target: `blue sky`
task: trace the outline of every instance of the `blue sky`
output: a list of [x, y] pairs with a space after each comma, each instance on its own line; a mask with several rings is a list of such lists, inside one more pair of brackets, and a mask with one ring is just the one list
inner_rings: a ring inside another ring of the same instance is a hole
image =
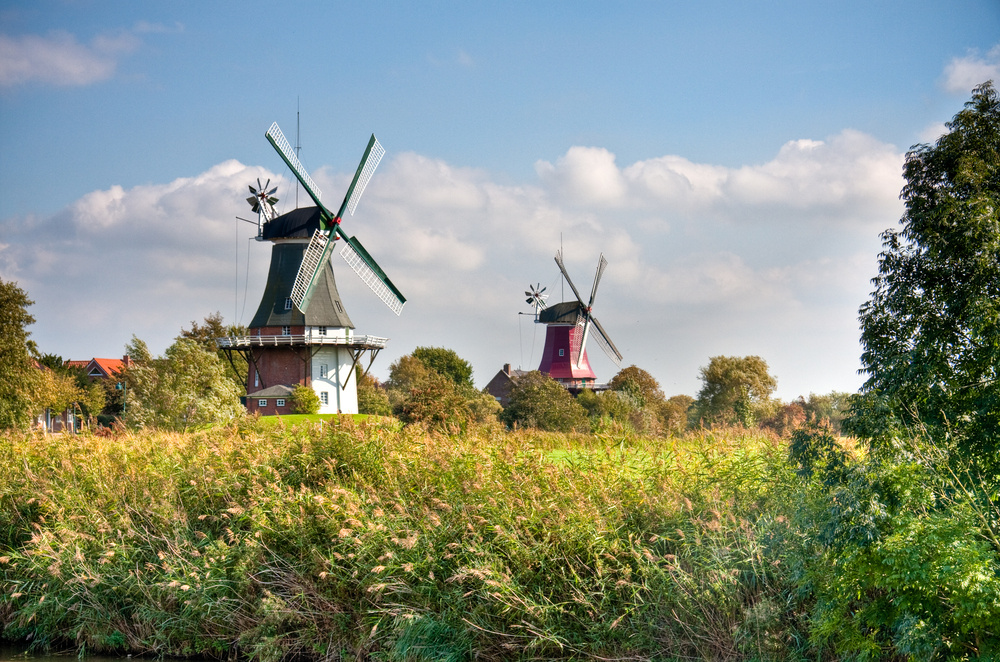
[[[301, 111], [301, 158], [331, 199], [339, 199], [370, 132], [389, 150], [347, 230], [361, 238], [410, 301], [397, 319], [335, 260], [339, 284], [358, 331], [392, 338], [372, 370], [384, 378], [392, 360], [419, 345], [448, 346], [472, 362], [480, 386], [504, 363], [536, 368], [543, 334], [526, 319], [522, 293], [529, 281], [560, 287], [553, 256], [562, 241], [570, 274], [586, 290], [601, 251], [610, 263], [594, 310], [626, 358], [656, 375], [668, 395], [698, 392], [698, 368], [715, 355], [759, 355], [769, 362], [783, 398], [859, 387], [857, 310], [869, 293], [882, 231], [899, 221], [902, 155], [915, 143], [934, 139], [980, 81], [1000, 76], [1000, 2], [988, 2], [546, 3], [268, 3], [2, 2], [0, 12], [0, 278], [18, 281], [35, 301], [32, 335], [42, 350], [73, 358], [120, 355], [133, 333], [161, 353], [183, 326], [218, 309], [227, 320], [250, 320], [262, 291], [269, 247], [250, 241], [245, 187], [259, 176], [278, 180], [281, 212], [294, 206], [294, 188], [262, 133], [275, 119], [294, 140], [297, 106]], [[590, 357], [600, 380], [611, 378], [616, 368], [594, 347]]]

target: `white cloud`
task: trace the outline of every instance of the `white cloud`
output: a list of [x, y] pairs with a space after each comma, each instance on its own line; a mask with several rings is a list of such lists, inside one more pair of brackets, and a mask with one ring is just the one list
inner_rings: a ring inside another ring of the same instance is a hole
[[945, 68], [943, 84], [945, 89], [951, 93], [967, 95], [978, 85], [992, 79], [995, 83], [1000, 84], [1000, 43], [992, 48], [984, 56], [975, 50], [969, 52], [965, 57], [954, 57]]
[[[31, 34], [18, 36], [0, 34], [0, 87], [9, 87], [34, 82], [38, 82], [62, 86], [85, 86], [112, 78], [116, 70], [119, 57], [135, 51], [140, 44], [138, 38], [130, 32], [97, 35], [89, 44], [81, 44], [75, 36], [65, 31], [54, 31], [44, 36]], [[153, 26], [147, 24], [142, 31], [150, 31]]]
[[[901, 155], [893, 148], [858, 132], [846, 131], [825, 140], [791, 140], [767, 163], [729, 168], [669, 155], [619, 167], [608, 149], [573, 147], [554, 164], [539, 161], [537, 181], [519, 185], [500, 184], [491, 174], [414, 154], [389, 155], [373, 179], [355, 216], [344, 220], [344, 231], [357, 236], [410, 301], [397, 319], [335, 258], [338, 285], [359, 332], [390, 336], [393, 342], [374, 370], [383, 378], [391, 360], [418, 345], [450, 346], [471, 362], [483, 384], [505, 361], [517, 364], [520, 336], [540, 333], [535, 325], [519, 332], [525, 284], [541, 282], [557, 302], [560, 278], [552, 256], [561, 245], [574, 283], [586, 294], [600, 252], [610, 260], [595, 311], [629, 363], [647, 366], [673, 392], [694, 392], [698, 366], [718, 353], [754, 353], [807, 374], [811, 369], [797, 360], [803, 355], [857, 357], [856, 314], [867, 295], [880, 230], [898, 220]], [[20, 280], [37, 303], [35, 337], [42, 349], [68, 355], [117, 354], [133, 332], [160, 352], [186, 323], [220, 309], [228, 319], [246, 322], [257, 307], [267, 267], [269, 245], [246, 241], [254, 229], [233, 219], [246, 214], [246, 185], [260, 177], [279, 185], [280, 210], [290, 210], [289, 183], [262, 169], [227, 160], [200, 174], [167, 183], [93, 191], [50, 218], [23, 217], [0, 220], [0, 277]], [[800, 387], [806, 376], [779, 373], [785, 384], [802, 392], [852, 388], [857, 362], [849, 359], [834, 381]], [[337, 202], [351, 175], [318, 170], [315, 177]], [[615, 370], [595, 348], [590, 357], [602, 380]], [[68, 327], [82, 349], [64, 349]]]

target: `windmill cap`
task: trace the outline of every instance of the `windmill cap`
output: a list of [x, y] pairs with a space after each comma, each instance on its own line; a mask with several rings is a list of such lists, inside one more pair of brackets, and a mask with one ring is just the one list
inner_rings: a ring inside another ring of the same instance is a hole
[[262, 231], [262, 238], [266, 240], [297, 238], [308, 239], [320, 227], [321, 219], [321, 213], [318, 206], [298, 208], [279, 216], [264, 224]]

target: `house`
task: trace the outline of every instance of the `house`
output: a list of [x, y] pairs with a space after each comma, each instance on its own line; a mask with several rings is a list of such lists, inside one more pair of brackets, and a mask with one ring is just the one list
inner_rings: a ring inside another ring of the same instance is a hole
[[[124, 355], [122, 359], [102, 358], [93, 358], [89, 360], [69, 360], [64, 362], [64, 367], [72, 369], [83, 369], [91, 382], [101, 379], [105, 379], [116, 375], [130, 364], [129, 355]], [[64, 431], [78, 431], [81, 423], [78, 409], [72, 406], [64, 411], [58, 412], [47, 409], [36, 416], [35, 421], [35, 427], [53, 433]], [[36, 362], [36, 367], [43, 370], [49, 369]]]
[[514, 381], [519, 377], [530, 372], [517, 369], [512, 369], [510, 364], [508, 363], [494, 376], [483, 390], [495, 398], [502, 407], [506, 408], [509, 400], [510, 391]]

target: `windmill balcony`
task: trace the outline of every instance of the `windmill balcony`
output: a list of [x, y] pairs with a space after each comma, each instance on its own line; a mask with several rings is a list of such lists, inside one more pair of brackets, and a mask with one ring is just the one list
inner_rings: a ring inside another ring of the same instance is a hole
[[238, 349], [254, 347], [320, 345], [341, 346], [362, 349], [384, 349], [389, 338], [366, 335], [348, 337], [327, 335], [310, 334], [300, 335], [262, 335], [232, 336], [216, 339], [217, 346], [224, 349]]

